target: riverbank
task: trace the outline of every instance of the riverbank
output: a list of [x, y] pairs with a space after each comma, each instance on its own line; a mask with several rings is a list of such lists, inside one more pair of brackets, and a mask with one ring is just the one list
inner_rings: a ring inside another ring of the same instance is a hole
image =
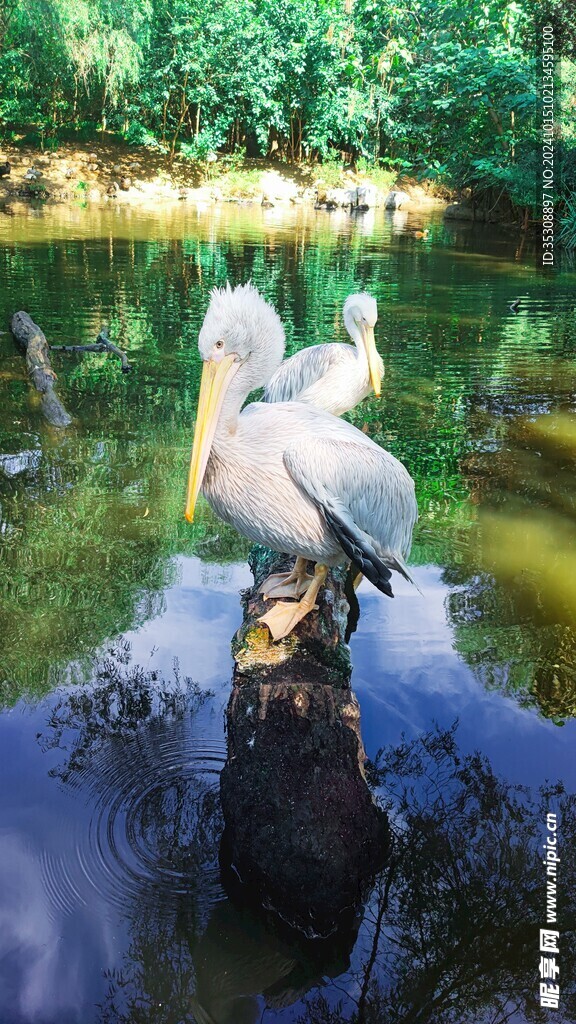
[[20, 199], [34, 199], [48, 203], [105, 202], [143, 206], [178, 200], [204, 205], [218, 202], [253, 203], [267, 206], [308, 204], [327, 209], [348, 206], [385, 206], [391, 191], [403, 192], [402, 209], [441, 206], [450, 198], [445, 191], [404, 179], [397, 181], [394, 173], [377, 169], [371, 175], [335, 164], [293, 165], [271, 160], [247, 160], [241, 163], [225, 156], [203, 164], [177, 158], [170, 167], [165, 153], [144, 147], [128, 146], [113, 138], [85, 144], [63, 143], [54, 151], [41, 152], [32, 147], [3, 146], [0, 150], [0, 165], [9, 162], [10, 174], [0, 178], [0, 204], [5, 205]]

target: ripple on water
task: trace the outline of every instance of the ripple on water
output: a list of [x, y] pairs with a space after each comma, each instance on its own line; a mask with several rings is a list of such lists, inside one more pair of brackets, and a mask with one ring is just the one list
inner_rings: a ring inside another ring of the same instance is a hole
[[105, 743], [87, 764], [74, 773], [74, 788], [85, 795], [88, 820], [82, 815], [59, 829], [59, 852], [43, 852], [42, 869], [47, 894], [55, 914], [72, 914], [76, 908], [103, 902], [124, 911], [137, 901], [168, 911], [186, 893], [207, 908], [222, 897], [218, 865], [218, 848], [221, 831], [218, 778], [225, 761], [225, 741], [217, 737], [195, 737], [186, 718], [158, 723], [127, 739], [114, 738]]

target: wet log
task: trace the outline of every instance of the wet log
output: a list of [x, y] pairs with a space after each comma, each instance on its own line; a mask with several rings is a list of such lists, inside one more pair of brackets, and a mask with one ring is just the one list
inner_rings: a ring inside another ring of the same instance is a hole
[[317, 610], [305, 618], [287, 638], [273, 644], [267, 627], [257, 620], [269, 607], [257, 590], [269, 573], [288, 570], [291, 561], [260, 547], [253, 549], [250, 562], [255, 585], [243, 593], [244, 620], [233, 641], [234, 670], [232, 691], [227, 710], [227, 761], [221, 776], [220, 790], [226, 828], [223, 836], [222, 859], [260, 903], [306, 934], [326, 936], [342, 928], [348, 928], [376, 871], [385, 861], [390, 843], [386, 814], [376, 805], [365, 777], [358, 701], [350, 688], [351, 664], [345, 637], [348, 608], [345, 591], [345, 570], [333, 570], [320, 596]]
[[51, 350], [69, 353], [74, 352], [101, 352], [108, 351], [120, 358], [122, 373], [127, 373], [131, 371], [132, 367], [128, 360], [126, 353], [117, 346], [110, 340], [107, 327], [103, 326], [100, 331], [94, 344], [80, 345], [61, 345], [51, 346]]
[[41, 395], [41, 409], [46, 419], [52, 426], [67, 427], [72, 422], [72, 418], [62, 404], [55, 392], [56, 375], [51, 366], [48, 342], [42, 330], [37, 326], [26, 311], [19, 311], [14, 314], [11, 321], [11, 331], [16, 341], [25, 353], [28, 371], [35, 388]]

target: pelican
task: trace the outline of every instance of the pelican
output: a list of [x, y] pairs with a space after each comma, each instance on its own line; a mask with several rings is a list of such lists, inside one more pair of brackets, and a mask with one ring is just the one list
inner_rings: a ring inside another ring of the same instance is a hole
[[377, 305], [375, 299], [366, 293], [359, 293], [348, 296], [343, 307], [344, 325], [356, 348], [344, 343], [334, 343], [312, 346], [302, 350], [284, 361], [271, 378], [265, 389], [263, 401], [276, 403], [299, 400], [339, 416], [353, 408], [372, 391], [379, 397], [384, 366], [375, 346], [374, 329], [377, 319]]
[[[306, 348], [284, 361], [273, 375], [264, 392], [264, 402], [303, 401], [338, 416], [353, 408], [373, 390], [379, 398], [384, 366], [375, 346], [374, 327], [377, 321], [377, 304], [373, 297], [364, 292], [350, 295], [344, 303], [343, 312], [344, 325], [356, 348], [344, 343], [323, 344]], [[269, 597], [293, 596], [291, 592], [294, 585], [302, 592], [308, 584], [305, 559], [298, 558], [290, 575], [278, 574], [265, 581], [263, 592]], [[355, 588], [362, 578], [360, 573], [354, 580]]]
[[352, 560], [378, 589], [392, 597], [390, 582], [392, 568], [413, 582], [403, 560], [408, 556], [417, 510], [413, 482], [404, 465], [350, 424], [304, 402], [253, 403], [241, 409], [250, 392], [266, 384], [280, 364], [284, 350], [284, 332], [278, 315], [250, 283], [236, 288], [215, 289], [198, 338], [203, 367], [184, 515], [191, 523], [200, 489], [216, 513], [252, 541], [315, 563], [314, 577], [293, 581], [292, 595], [299, 601], [278, 601], [262, 619], [276, 641], [284, 637], [312, 610], [330, 567]]

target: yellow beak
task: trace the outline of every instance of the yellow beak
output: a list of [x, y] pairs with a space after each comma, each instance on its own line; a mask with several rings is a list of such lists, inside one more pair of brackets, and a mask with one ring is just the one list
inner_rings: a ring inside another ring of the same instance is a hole
[[381, 372], [380, 365], [375, 343], [373, 326], [365, 325], [363, 329], [364, 340], [371, 382], [376, 397], [380, 397], [381, 391]]
[[235, 354], [228, 354], [221, 361], [208, 360], [204, 362], [202, 374], [187, 491], [185, 516], [189, 523], [193, 521], [196, 502], [203, 480], [225, 394], [233, 377], [241, 365]]

